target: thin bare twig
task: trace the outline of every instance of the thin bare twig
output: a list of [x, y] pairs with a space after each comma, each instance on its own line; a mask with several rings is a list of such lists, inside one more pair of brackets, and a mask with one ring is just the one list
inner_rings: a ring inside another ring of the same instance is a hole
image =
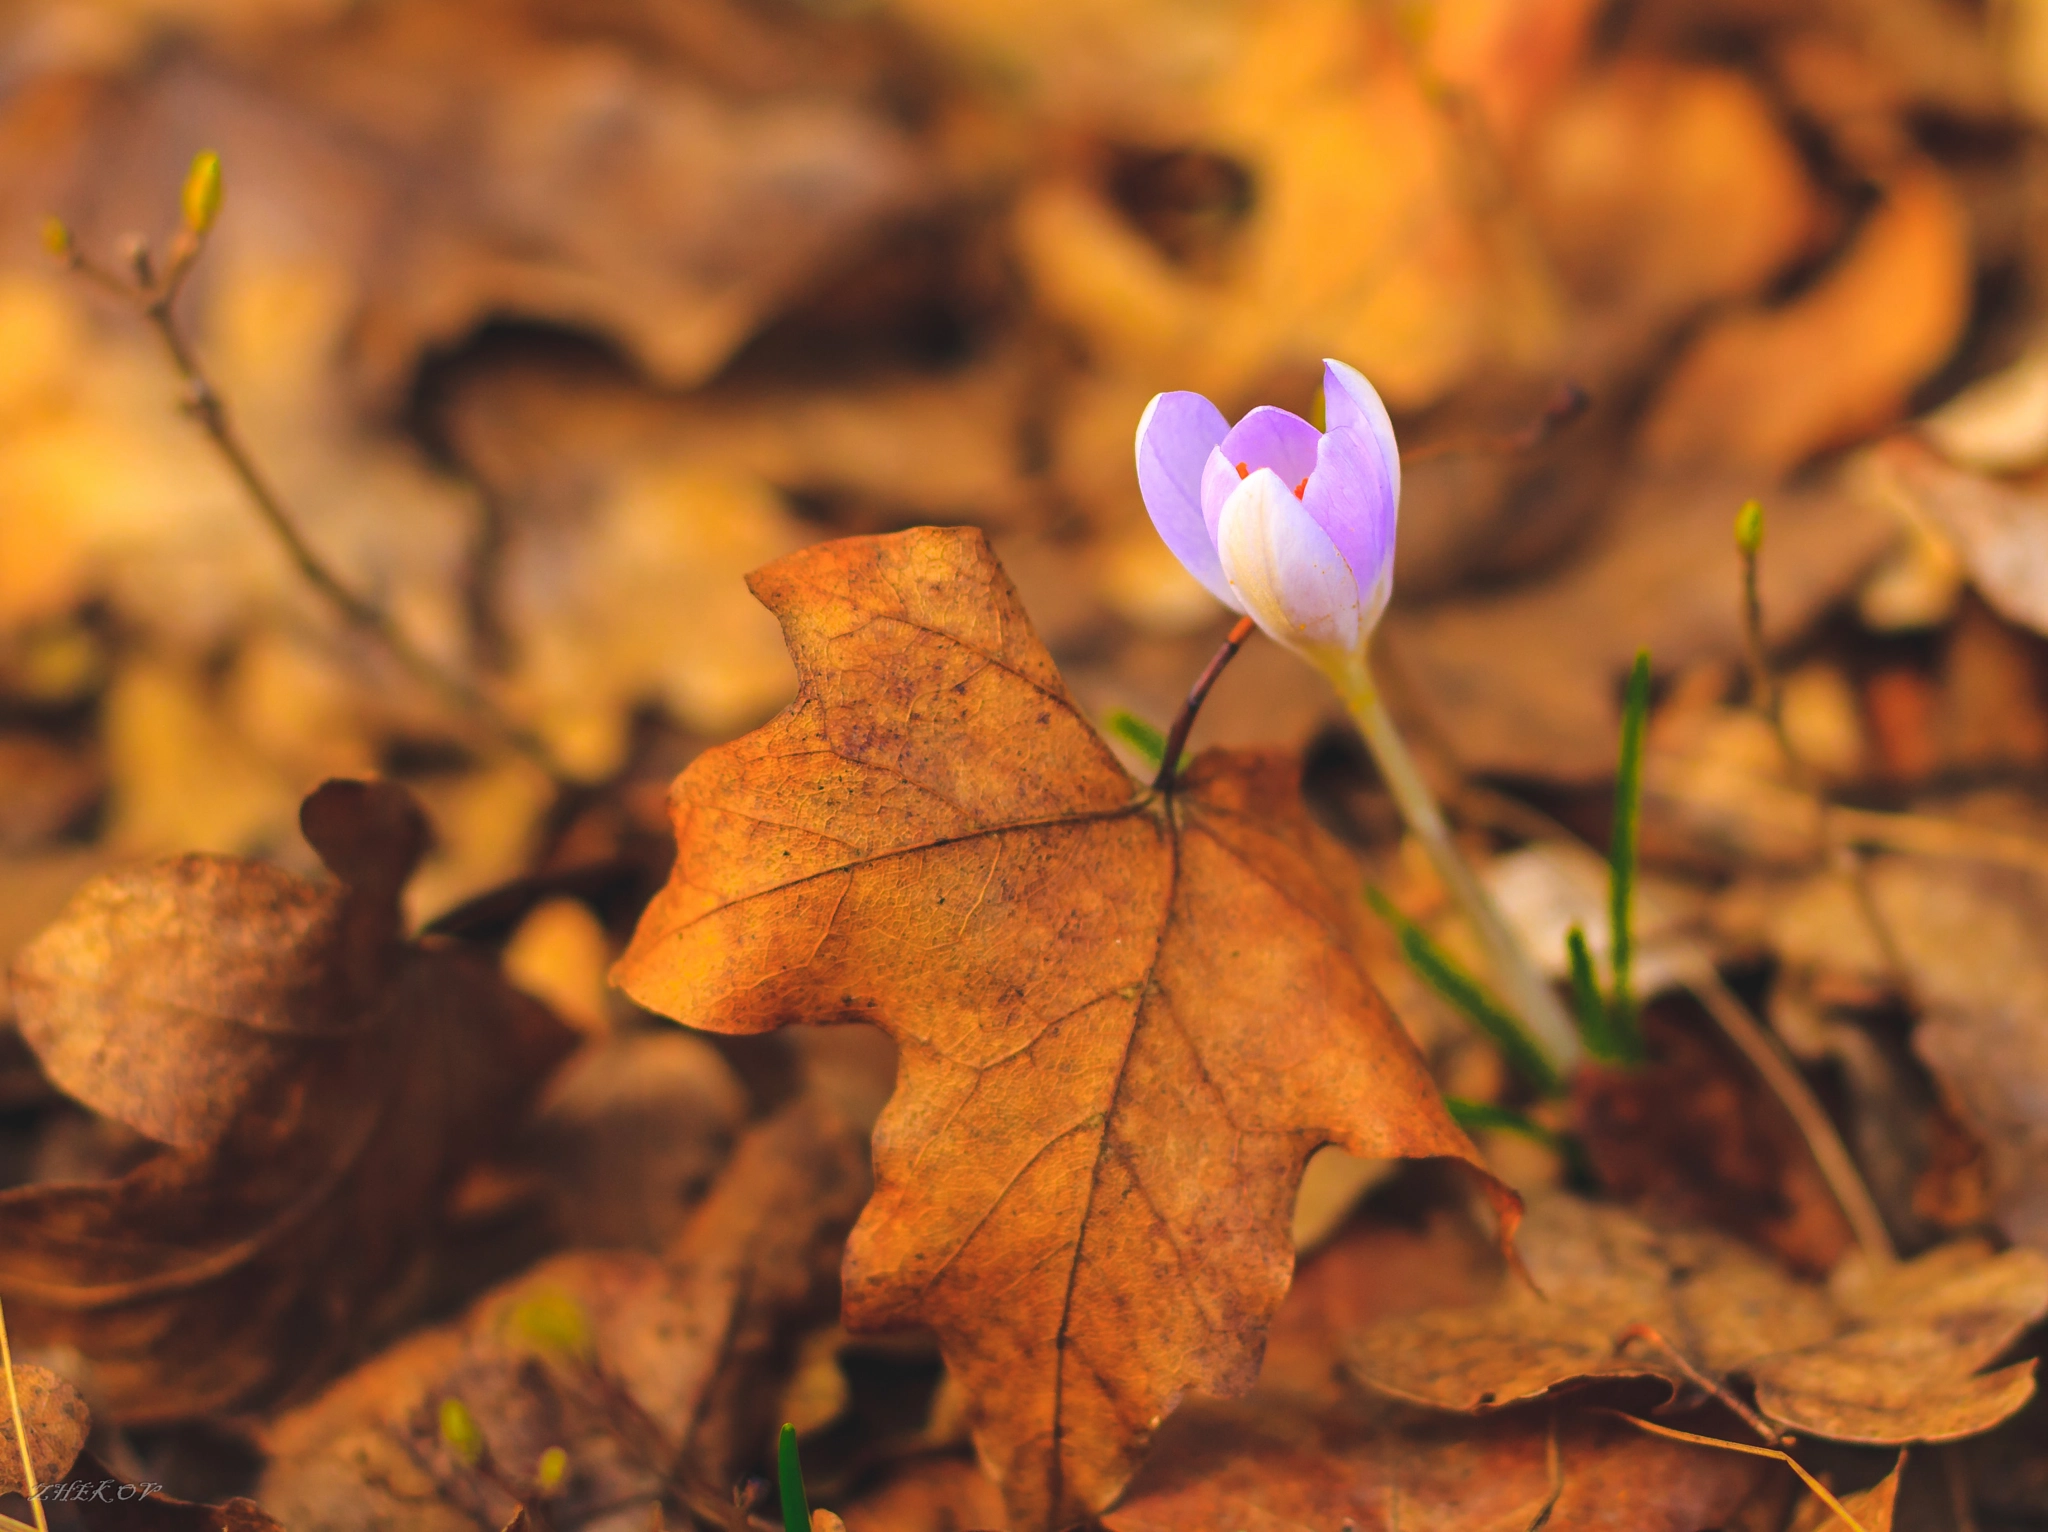
[[234, 428], [222, 396], [205, 371], [176, 317], [176, 302], [202, 250], [204, 238], [186, 228], [175, 238], [165, 270], [159, 277], [147, 247], [138, 241], [128, 252], [130, 276], [126, 281], [67, 242], [61, 255], [71, 270], [135, 308], [156, 334], [185, 389], [184, 404], [297, 571], [347, 625], [375, 641], [410, 676], [560, 782], [567, 777], [540, 737], [508, 716], [471, 681], [443, 666], [414, 642], [379, 603], [351, 587], [318, 555]]

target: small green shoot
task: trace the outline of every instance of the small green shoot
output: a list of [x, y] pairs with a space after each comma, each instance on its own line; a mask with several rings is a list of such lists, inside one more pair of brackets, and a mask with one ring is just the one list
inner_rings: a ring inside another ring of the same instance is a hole
[[781, 1429], [778, 1446], [778, 1484], [784, 1532], [811, 1532], [811, 1514], [798, 1455], [796, 1430], [793, 1424], [785, 1423]]
[[1380, 889], [1369, 887], [1366, 894], [1375, 911], [1392, 927], [1410, 966], [1498, 1046], [1511, 1067], [1546, 1097], [1559, 1094], [1563, 1087], [1557, 1070], [1520, 1021], [1493, 999], [1484, 988], [1418, 926], [1404, 915]]
[[1639, 651], [1631, 671], [1625, 698], [1610, 854], [1610, 911], [1612, 987], [1607, 1008], [1613, 1040], [1628, 1056], [1641, 1057], [1640, 1031], [1632, 985], [1633, 939], [1632, 921], [1640, 819], [1644, 736], [1649, 707], [1650, 663], [1647, 651]]
[[[1155, 772], [1162, 763], [1166, 744], [1165, 735], [1148, 722], [1125, 709], [1117, 708], [1107, 714], [1104, 721], [1109, 732], [1129, 746]], [[1177, 773], [1186, 769], [1191, 759], [1190, 753], [1184, 751], [1176, 768]]]
[[1573, 1011], [1580, 1035], [1589, 1055], [1604, 1061], [1616, 1061], [1618, 1052], [1609, 1019], [1606, 1002], [1600, 991], [1589, 948], [1582, 928], [1575, 923], [1567, 932], [1567, 950]]

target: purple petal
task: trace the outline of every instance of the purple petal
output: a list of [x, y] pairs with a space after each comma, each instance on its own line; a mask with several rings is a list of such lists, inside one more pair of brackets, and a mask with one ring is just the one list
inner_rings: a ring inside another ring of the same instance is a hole
[[1388, 469], [1394, 503], [1398, 507], [1401, 490], [1401, 473], [1399, 451], [1389, 414], [1373, 385], [1356, 369], [1333, 359], [1325, 359], [1324, 393], [1326, 426], [1329, 431], [1362, 430], [1377, 442]]
[[1199, 503], [1208, 535], [1213, 544], [1217, 539], [1219, 519], [1223, 506], [1244, 479], [1220, 445], [1210, 452], [1202, 470], [1199, 488]]
[[1360, 594], [1373, 609], [1364, 617], [1368, 632], [1390, 596], [1397, 521], [1397, 500], [1378, 441], [1361, 429], [1334, 429], [1324, 435], [1319, 445], [1317, 467], [1302, 498], [1305, 512], [1326, 533], [1351, 570]]
[[1202, 509], [1201, 484], [1204, 461], [1229, 430], [1223, 414], [1209, 401], [1197, 393], [1179, 391], [1158, 394], [1148, 405], [1138, 425], [1135, 444], [1137, 472], [1142, 499], [1159, 535], [1183, 566], [1218, 599], [1234, 610], [1241, 610], [1224, 577]]
[[1316, 465], [1316, 446], [1320, 434], [1313, 425], [1294, 413], [1272, 406], [1260, 406], [1250, 411], [1222, 438], [1221, 445], [1231, 464], [1246, 463], [1251, 471], [1266, 467], [1274, 471], [1290, 490], [1313, 471]]
[[1354, 652], [1362, 636], [1358, 587], [1347, 563], [1326, 533], [1309, 517], [1289, 486], [1269, 468], [1253, 472], [1228, 499], [1220, 511], [1218, 548], [1221, 562], [1246, 611], [1273, 639], [1297, 650]]

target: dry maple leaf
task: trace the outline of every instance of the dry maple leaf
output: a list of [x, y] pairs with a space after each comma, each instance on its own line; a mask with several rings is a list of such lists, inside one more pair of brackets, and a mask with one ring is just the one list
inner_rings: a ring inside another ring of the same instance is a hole
[[[671, 791], [678, 861], [615, 973], [627, 993], [656, 1011], [713, 1031], [758, 1032], [795, 1021], [879, 1023], [901, 1046], [899, 1084], [875, 1131], [876, 1192], [848, 1243], [843, 1308], [851, 1329], [930, 1324], [968, 1398], [975, 1436], [1020, 1529], [1067, 1525], [1107, 1505], [1129, 1478], [1153, 1430], [1187, 1390], [1240, 1393], [1256, 1378], [1264, 1332], [1292, 1273], [1289, 1218], [1305, 1160], [1327, 1142], [1362, 1156], [1478, 1156], [1447, 1115], [1422, 1061], [1351, 953], [1336, 850], [1306, 816], [1293, 763], [1277, 755], [1207, 753], [1168, 797], [1139, 789], [1080, 713], [978, 531], [925, 529], [820, 545], [756, 572], [751, 588], [781, 621], [802, 682], [798, 701], [764, 729], [698, 757]], [[1513, 1194], [1487, 1180], [1505, 1230], [1519, 1213]]]
[[342, 1359], [370, 1320], [385, 1319], [456, 1177], [516, 1126], [522, 1104], [573, 1038], [546, 1010], [507, 986], [489, 962], [451, 946], [403, 941], [397, 896], [426, 843], [426, 825], [408, 794], [392, 784], [332, 781], [305, 800], [301, 824], [338, 881], [316, 885], [255, 862], [195, 855], [101, 877], [15, 959], [10, 982], [22, 1033], [54, 1080], [81, 1103], [167, 1146], [119, 1179], [23, 1186], [0, 1194], [0, 1290], [25, 1337], [77, 1346], [93, 1365], [93, 1383], [119, 1420], [148, 1421], [198, 1414], [266, 1396]]

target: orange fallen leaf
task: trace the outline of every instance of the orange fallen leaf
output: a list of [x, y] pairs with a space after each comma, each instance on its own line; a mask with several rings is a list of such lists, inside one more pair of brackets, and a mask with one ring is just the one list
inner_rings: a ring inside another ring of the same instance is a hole
[[1904, 408], [1912, 388], [1947, 359], [1968, 320], [1971, 283], [1970, 235], [1965, 211], [1942, 172], [1927, 163], [1901, 169], [1878, 207], [1836, 264], [1813, 287], [1781, 308], [1738, 313], [1709, 328], [1677, 364], [1644, 426], [1643, 447], [1650, 460], [1665, 465], [1737, 462], [1771, 470], [1789, 470], [1820, 450], [1844, 444], [1889, 423]]
[[394, 1318], [394, 1294], [461, 1171], [515, 1129], [521, 1105], [573, 1040], [561, 1022], [503, 982], [492, 964], [452, 946], [402, 940], [398, 895], [426, 843], [426, 825], [411, 797], [393, 784], [335, 781], [305, 800], [301, 824], [338, 881], [320, 885], [241, 859], [193, 856], [108, 875], [87, 886], [62, 917], [16, 957], [10, 983], [22, 1033], [55, 1081], [83, 1104], [166, 1146], [119, 1179], [22, 1186], [0, 1195], [0, 1289], [24, 1339], [79, 1347], [116, 1419], [141, 1422], [193, 1415], [263, 1397], [340, 1362], [372, 1318]]
[[[781, 621], [801, 678], [799, 700], [768, 727], [697, 758], [671, 791], [678, 860], [614, 976], [640, 1004], [702, 1028], [757, 1033], [797, 1020], [879, 1023], [902, 1047], [899, 1084], [875, 1131], [876, 1192], [848, 1244], [844, 1307], [850, 1329], [930, 1324], [969, 1401], [969, 1422], [1020, 1529], [1064, 1526], [1104, 1507], [1126, 1483], [1154, 1429], [1187, 1390], [1240, 1393], [1255, 1381], [1265, 1326], [1288, 1288], [1293, 1197], [1309, 1154], [1329, 1142], [1362, 1156], [1478, 1156], [1446, 1114], [1422, 1061], [1349, 950], [1356, 874], [1304, 812], [1293, 763], [1274, 755], [1210, 752], [1168, 798], [1138, 787], [1078, 710], [978, 531], [922, 529], [820, 545], [757, 571], [750, 584]], [[1486, 1180], [1506, 1232], [1519, 1212], [1513, 1193]]]

